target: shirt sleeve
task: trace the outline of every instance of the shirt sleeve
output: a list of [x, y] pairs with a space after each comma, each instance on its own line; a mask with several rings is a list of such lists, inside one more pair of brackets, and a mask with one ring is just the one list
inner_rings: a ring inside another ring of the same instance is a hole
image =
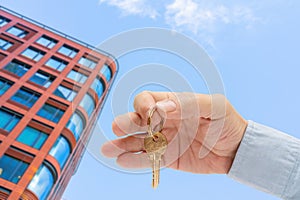
[[284, 133], [269, 127], [250, 121], [249, 122], [247, 129], [242, 140], [231, 168], [228, 174], [228, 176], [242, 183], [271, 194], [283, 199], [290, 200], [300, 200], [300, 164], [299, 166], [300, 158], [300, 141], [297, 139]]

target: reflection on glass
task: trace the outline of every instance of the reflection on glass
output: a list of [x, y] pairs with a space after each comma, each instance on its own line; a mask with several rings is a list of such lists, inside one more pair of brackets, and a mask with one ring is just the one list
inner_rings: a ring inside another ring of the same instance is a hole
[[64, 113], [64, 111], [51, 105], [47, 104], [46, 104], [38, 111], [37, 115], [54, 122], [56, 123], [60, 120]]
[[17, 159], [7, 155], [3, 155], [0, 159], [0, 169], [1, 173], [0, 174], [0, 178], [4, 179], [13, 183], [17, 184], [26, 170], [28, 166], [28, 164], [23, 161]]
[[44, 164], [43, 163], [31, 181], [27, 188], [35, 194], [39, 199], [40, 200], [45, 200], [49, 194], [54, 184], [55, 180], [55, 179], [49, 168]]
[[88, 116], [90, 116], [94, 110], [96, 106], [95, 102], [91, 95], [87, 94], [85, 94], [85, 95], [81, 102], [80, 101], [80, 106], [83, 107], [86, 112], [87, 112]]
[[54, 94], [60, 97], [69, 101], [74, 101], [72, 100], [76, 97], [77, 93], [77, 92], [70, 89], [64, 86], [60, 85], [55, 91]]
[[27, 126], [22, 132], [17, 139], [17, 141], [18, 141], [34, 148], [39, 149], [40, 149], [48, 137], [49, 136], [45, 133], [41, 131], [31, 127]]
[[100, 99], [104, 91], [104, 85], [103, 81], [99, 80], [101, 79], [96, 78], [93, 82], [91, 86], [92, 89], [97, 93], [98, 99]]
[[107, 82], [109, 82], [112, 76], [112, 74], [111, 70], [108, 65], [105, 64], [102, 68], [100, 72], [101, 73], [103, 74], [106, 79]]
[[69, 143], [65, 137], [61, 136], [57, 139], [57, 140], [52, 148], [49, 153], [52, 156], [57, 160], [61, 168], [62, 169], [66, 162], [71, 152], [71, 148]]
[[15, 127], [20, 120], [21, 118], [21, 116], [14, 112], [6, 109], [0, 108], [0, 128], [9, 132]]
[[78, 140], [82, 132], [85, 127], [85, 121], [83, 117], [76, 112], [75, 112], [70, 119], [66, 127], [73, 133], [76, 139], [77, 140]]

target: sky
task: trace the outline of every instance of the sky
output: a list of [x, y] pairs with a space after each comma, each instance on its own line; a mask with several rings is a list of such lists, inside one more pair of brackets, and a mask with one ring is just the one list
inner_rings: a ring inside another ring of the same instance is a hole
[[[208, 1], [200, 0], [164, 0], [160, 1], [140, 0], [94, 0], [86, 1], [32, 0], [28, 1], [16, 0], [1, 0], [0, 4], [15, 11], [95, 46], [125, 31], [150, 27], [169, 29], [182, 34], [201, 45], [215, 64], [222, 80], [226, 95], [233, 105], [245, 119], [252, 120], [275, 128], [300, 138], [299, 118], [300, 108], [299, 80], [300, 68], [299, 50], [300, 42], [299, 1], [294, 0], [266, 0], [262, 1], [212, 0]], [[261, 192], [230, 179], [225, 175], [199, 175], [167, 169], [161, 170], [161, 182], [158, 189], [154, 191], [150, 186], [151, 174], [147, 173], [135, 173], [115, 167], [114, 160], [108, 164], [98, 160], [97, 152], [89, 151], [84, 156], [77, 172], [73, 177], [66, 190], [63, 199], [67, 200], [96, 199], [185, 199], [208, 199], [212, 200], [257, 199], [272, 200], [277, 198]], [[158, 81], [137, 85], [129, 92], [131, 96], [117, 99], [125, 104], [124, 109], [114, 111], [116, 91], [126, 78], [136, 70], [144, 66], [153, 65], [169, 70], [171, 77], [179, 74], [188, 84], [194, 92], [203, 93], [209, 93], [204, 78], [196, 74], [193, 67], [179, 56], [174, 54], [156, 49], [141, 49], [132, 51], [118, 57], [119, 65], [119, 72], [99, 118], [94, 134], [103, 134], [105, 138], [116, 139], [111, 130], [111, 123], [115, 115], [122, 111], [133, 111], [132, 102], [135, 95], [143, 90], [163, 90], [180, 91], [183, 87], [174, 88]], [[122, 43], [118, 48], [125, 48]], [[99, 140], [99, 149], [102, 144]]]

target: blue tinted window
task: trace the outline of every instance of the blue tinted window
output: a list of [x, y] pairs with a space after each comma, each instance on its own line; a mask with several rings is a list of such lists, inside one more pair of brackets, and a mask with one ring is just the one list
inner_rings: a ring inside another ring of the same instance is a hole
[[2, 27], [6, 25], [6, 24], [10, 22], [10, 20], [2, 16], [0, 16], [0, 27]]
[[21, 116], [14, 112], [6, 109], [0, 108], [0, 128], [5, 130], [9, 132], [15, 127], [20, 120], [21, 118]]
[[34, 148], [39, 149], [40, 149], [46, 140], [48, 136], [47, 134], [41, 131], [31, 127], [27, 126], [22, 132], [17, 139], [17, 141], [18, 141]]
[[53, 48], [57, 43], [57, 41], [47, 36], [43, 35], [43, 36], [39, 38], [36, 42], [41, 45], [49, 48]]
[[55, 57], [53, 57], [49, 59], [46, 64], [48, 66], [59, 71], [61, 71], [65, 68], [68, 63], [67, 62]]
[[28, 33], [28, 32], [15, 26], [14, 26], [10, 28], [5, 32], [7, 32], [16, 36], [20, 38], [24, 38]]
[[63, 45], [58, 51], [58, 52], [67, 56], [71, 58], [74, 58], [78, 52], [78, 50], [74, 48], [67, 45]]
[[11, 100], [12, 100], [19, 103], [24, 105], [28, 107], [32, 107], [36, 101], [37, 101], [40, 96], [40, 94], [34, 92], [24, 88], [22, 88], [16, 92], [11, 98]]
[[55, 180], [55, 179], [51, 171], [46, 165], [42, 164], [41, 166], [31, 181], [27, 188], [31, 191], [37, 196], [39, 200], [46, 200], [54, 184]]
[[71, 152], [71, 147], [69, 143], [65, 137], [61, 136], [57, 139], [57, 140], [52, 148], [49, 153], [52, 156], [57, 160], [60, 165], [61, 169], [62, 169], [66, 162]]
[[4, 67], [4, 69], [20, 77], [24, 75], [30, 68], [30, 66], [21, 62], [14, 60]]
[[80, 101], [80, 106], [83, 107], [86, 112], [87, 112], [88, 116], [90, 116], [94, 110], [96, 106], [95, 103], [95, 102], [91, 95], [87, 94], [85, 94], [85, 95], [81, 102]]
[[0, 77], [0, 96], [4, 94], [12, 85], [12, 82], [9, 81]]
[[109, 82], [112, 76], [112, 74], [111, 70], [108, 65], [105, 64], [102, 68], [100, 72], [103, 74], [106, 79], [107, 82]]
[[89, 68], [94, 69], [97, 64], [98, 63], [90, 59], [83, 57], [82, 56], [78, 63], [83, 65]]
[[55, 77], [51, 75], [39, 70], [39, 71], [34, 74], [30, 79], [30, 81], [47, 88], [51, 85], [52, 82], [54, 81]]
[[22, 161], [7, 155], [3, 155], [0, 159], [0, 178], [2, 178], [6, 180], [14, 183], [18, 183], [21, 178], [26, 170], [28, 166], [28, 164]]
[[96, 92], [99, 99], [100, 99], [104, 91], [104, 85], [103, 81], [99, 80], [101, 79], [96, 78], [93, 82], [91, 86], [92, 89]]
[[69, 78], [79, 83], [83, 83], [87, 80], [87, 76], [81, 73], [74, 70], [71, 70], [67, 76]]
[[77, 92], [72, 90], [73, 89], [70, 89], [61, 85], [55, 90], [54, 94], [60, 97], [69, 101], [73, 101], [73, 100], [77, 94]]
[[56, 123], [60, 120], [64, 113], [64, 111], [51, 105], [47, 104], [46, 104], [38, 111], [37, 115], [54, 122]]
[[45, 54], [45, 52], [43, 52], [35, 48], [31, 47], [28, 48], [20, 54], [30, 59], [35, 61], [39, 61]]
[[85, 127], [85, 121], [83, 117], [77, 113], [74, 113], [70, 119], [66, 127], [73, 133], [76, 139], [77, 140], [78, 140], [82, 132]]
[[13, 43], [10, 42], [1, 38], [0, 39], [0, 49], [4, 50], [8, 50], [9, 48], [13, 46]]

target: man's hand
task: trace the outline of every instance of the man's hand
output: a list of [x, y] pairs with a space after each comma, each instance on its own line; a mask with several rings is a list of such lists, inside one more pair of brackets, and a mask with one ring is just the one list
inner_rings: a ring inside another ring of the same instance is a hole
[[146, 168], [151, 166], [143, 145], [143, 138], [147, 129], [146, 122], [147, 124], [148, 110], [154, 106], [158, 108], [154, 116], [154, 122], [159, 123], [161, 117], [166, 119], [162, 133], [167, 137], [169, 144], [166, 152], [163, 157], [162, 165], [171, 168], [196, 173], [208, 174], [211, 173], [228, 173], [230, 169], [240, 143], [247, 126], [247, 121], [242, 118], [223, 95], [209, 95], [189, 93], [149, 92], [143, 92], [136, 96], [134, 103], [135, 112], [126, 114], [116, 117], [112, 125], [113, 132], [118, 136], [127, 136], [104, 144], [102, 148], [102, 153], [108, 157], [116, 157], [119, 165], [128, 168]]

